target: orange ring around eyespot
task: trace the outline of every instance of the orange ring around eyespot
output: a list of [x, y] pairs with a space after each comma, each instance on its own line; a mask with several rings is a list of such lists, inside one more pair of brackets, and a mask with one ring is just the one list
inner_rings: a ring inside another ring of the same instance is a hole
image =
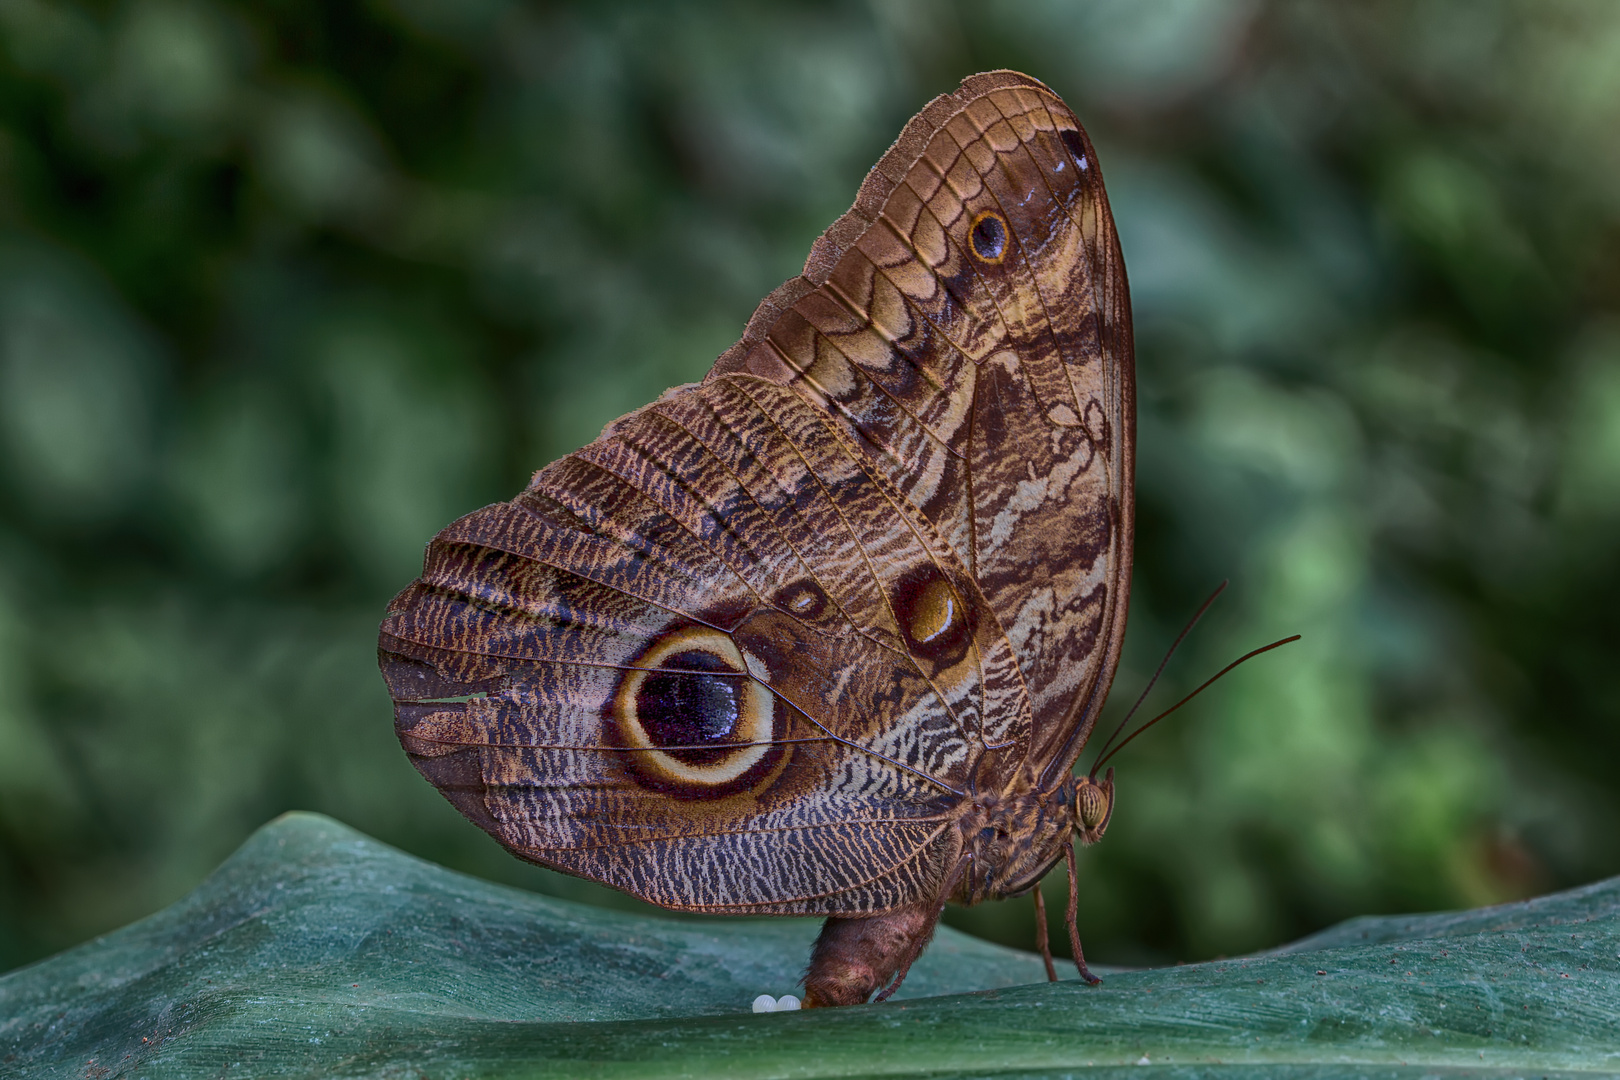
[[[968, 248], [976, 259], [988, 265], [999, 265], [1005, 258], [1011, 242], [1010, 228], [1005, 218], [995, 210], [983, 210], [974, 216], [970, 223], [967, 239]], [[988, 255], [981, 251], [977, 242], [977, 233], [980, 226], [986, 219], [995, 222], [1000, 232], [999, 246], [993, 255]]]
[[[743, 655], [728, 635], [706, 627], [686, 627], [666, 635], [643, 655], [621, 681], [612, 701], [612, 715], [627, 749], [635, 751], [636, 767], [660, 780], [683, 787], [720, 788], [737, 781], [761, 762], [772, 747], [774, 704], [770, 691], [751, 675]], [[685, 651], [702, 651], [718, 657], [744, 679], [738, 751], [711, 765], [696, 765], [677, 759], [651, 740], [637, 715], [636, 696], [646, 677], [657, 672], [663, 659]]]

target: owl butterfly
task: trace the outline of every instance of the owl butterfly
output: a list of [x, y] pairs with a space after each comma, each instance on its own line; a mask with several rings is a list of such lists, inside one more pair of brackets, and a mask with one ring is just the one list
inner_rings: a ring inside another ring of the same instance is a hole
[[1094, 843], [1111, 819], [1114, 783], [1070, 775], [1114, 676], [1126, 620], [1133, 528], [1134, 372], [1125, 269], [1094, 151], [1073, 113], [1040, 81], [1008, 71], [974, 76], [915, 116], [862, 183], [854, 205], [813, 244], [802, 274], [771, 293], [701, 383], [681, 387], [609, 425], [595, 442], [538, 471], [522, 494], [451, 523], [429, 544], [421, 577], [392, 601], [380, 633], [380, 662], [395, 704], [397, 734], [414, 764], [454, 805], [519, 858], [604, 883], [663, 907], [694, 912], [828, 916], [805, 976], [807, 1005], [854, 1004], [898, 980], [927, 943], [947, 900], [966, 904], [1025, 893], [1067, 856], [1073, 891], [1073, 836]]

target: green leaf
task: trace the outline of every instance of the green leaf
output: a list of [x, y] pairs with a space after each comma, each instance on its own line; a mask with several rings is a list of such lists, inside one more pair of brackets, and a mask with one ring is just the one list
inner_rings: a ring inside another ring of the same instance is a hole
[[1155, 970], [1109, 972], [1102, 987], [1040, 982], [1039, 960], [943, 929], [894, 1002], [851, 1009], [752, 1014], [753, 997], [792, 990], [816, 928], [810, 920], [661, 920], [590, 908], [479, 881], [409, 857], [321, 816], [292, 813], [263, 828], [191, 895], [152, 917], [0, 979], [0, 1068], [7, 1076], [842, 1077], [871, 1076], [1049, 1076], [1130, 1067], [1132, 1076], [1201, 1074], [1218, 1061], [1233, 1075], [1556, 1075], [1620, 1070], [1620, 878], [1536, 900], [1466, 913], [1354, 920], [1267, 955]]

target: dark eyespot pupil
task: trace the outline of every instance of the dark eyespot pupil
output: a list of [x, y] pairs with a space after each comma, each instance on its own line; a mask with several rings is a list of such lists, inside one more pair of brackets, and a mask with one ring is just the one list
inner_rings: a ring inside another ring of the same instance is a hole
[[981, 259], [990, 260], [998, 259], [1003, 253], [1006, 241], [1006, 229], [1000, 218], [992, 214], [986, 214], [975, 223], [971, 231], [971, 242], [975, 252]]
[[722, 759], [734, 740], [741, 716], [743, 680], [724, 659], [704, 650], [689, 650], [665, 658], [660, 666], [665, 669], [646, 676], [636, 693], [636, 717], [647, 736], [656, 746], [687, 749], [669, 749], [670, 756], [690, 765], [706, 765]]

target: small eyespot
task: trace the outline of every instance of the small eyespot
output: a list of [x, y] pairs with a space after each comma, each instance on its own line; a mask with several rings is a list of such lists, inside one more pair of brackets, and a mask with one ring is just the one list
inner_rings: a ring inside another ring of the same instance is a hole
[[1000, 263], [1006, 254], [1008, 238], [1008, 230], [1005, 220], [995, 211], [982, 211], [973, 219], [969, 232], [969, 243], [974, 255], [983, 262], [994, 265]]
[[813, 620], [821, 618], [826, 613], [828, 606], [828, 598], [821, 588], [810, 580], [800, 580], [789, 585], [779, 592], [775, 601], [778, 607], [803, 620]]

